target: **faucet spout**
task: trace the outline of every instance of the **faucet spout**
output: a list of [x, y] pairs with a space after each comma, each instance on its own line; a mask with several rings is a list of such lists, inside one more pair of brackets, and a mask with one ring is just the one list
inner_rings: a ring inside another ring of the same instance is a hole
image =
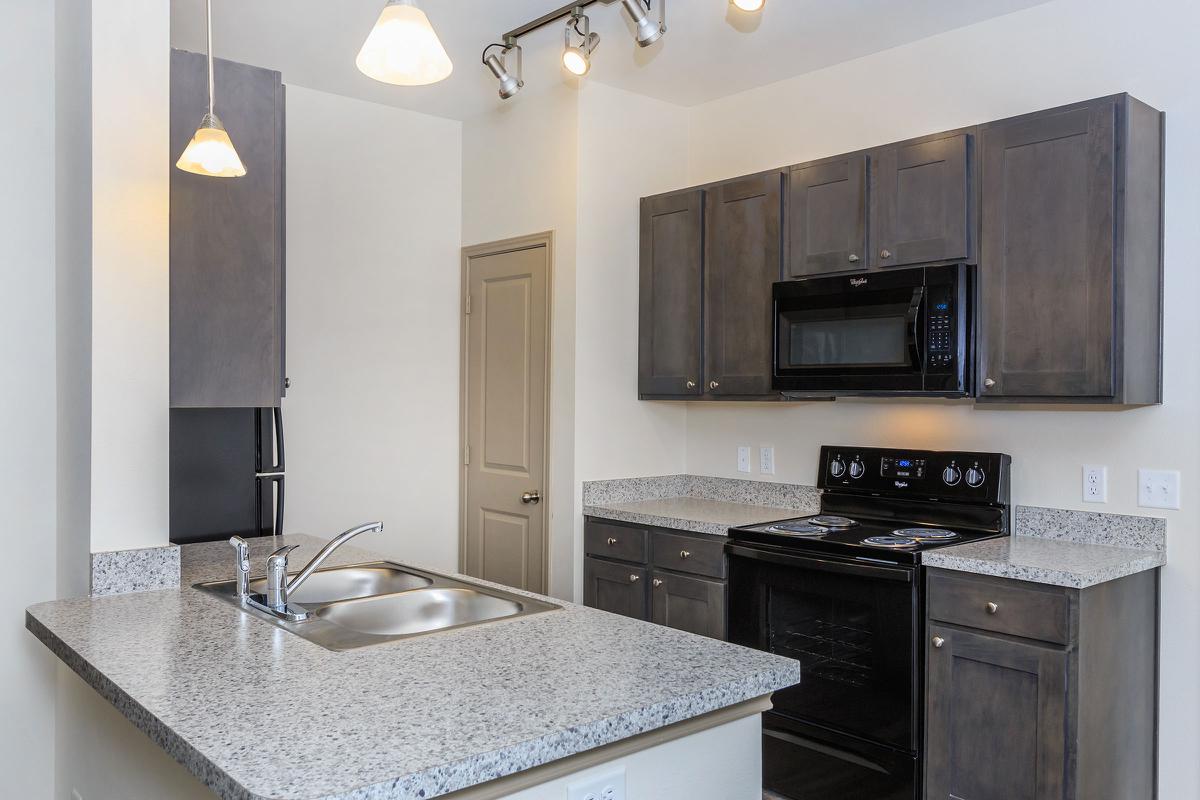
[[345, 531], [328, 542], [294, 579], [287, 583], [285, 594], [289, 595], [296, 591], [331, 554], [347, 542], [360, 534], [370, 532], [383, 532], [383, 522], [374, 522], [357, 526]]

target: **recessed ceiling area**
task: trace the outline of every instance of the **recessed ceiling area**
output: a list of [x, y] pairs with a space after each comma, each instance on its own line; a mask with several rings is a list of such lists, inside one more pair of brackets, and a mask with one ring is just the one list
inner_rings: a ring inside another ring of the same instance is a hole
[[[588, 79], [683, 106], [692, 106], [1043, 3], [1049, 0], [771, 0], [760, 14], [735, 11], [727, 0], [668, 0], [667, 35], [645, 50], [634, 42], [632, 24], [618, 3], [602, 0], [587, 9], [594, 29], [601, 37]], [[287, 83], [454, 119], [467, 119], [555, 86], [577, 83], [560, 66], [563, 24], [556, 23], [523, 38], [525, 88], [515, 99], [500, 101], [495, 80], [479, 60], [483, 47], [506, 32], [558, 7], [558, 0], [422, 0], [421, 4], [454, 62], [454, 73], [444, 82], [422, 87], [399, 87], [377, 83], [356, 70], [354, 58], [384, 5], [384, 0], [213, 0], [215, 56], [279, 70]], [[204, 49], [204, 0], [172, 0], [172, 45], [201, 53]]]

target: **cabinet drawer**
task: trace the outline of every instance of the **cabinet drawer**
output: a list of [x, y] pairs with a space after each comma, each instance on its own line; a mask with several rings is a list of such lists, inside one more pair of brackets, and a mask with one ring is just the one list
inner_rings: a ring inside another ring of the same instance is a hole
[[585, 552], [590, 555], [641, 563], [646, 563], [648, 550], [647, 542], [648, 530], [589, 520], [585, 526]]
[[726, 575], [725, 566], [724, 542], [719, 540], [708, 540], [655, 531], [651, 538], [651, 556], [653, 565], [657, 567], [723, 579]]
[[930, 619], [1003, 634], [1061, 644], [1069, 642], [1070, 624], [1069, 598], [1064, 594], [1053, 590], [1043, 591], [1005, 582], [953, 576], [940, 573], [929, 573], [928, 614]]

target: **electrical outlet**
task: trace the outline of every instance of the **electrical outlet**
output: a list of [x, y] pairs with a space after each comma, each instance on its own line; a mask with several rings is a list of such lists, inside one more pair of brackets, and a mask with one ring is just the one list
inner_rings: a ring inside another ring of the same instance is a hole
[[567, 800], [626, 800], [625, 771], [624, 767], [569, 785]]
[[1181, 506], [1180, 497], [1180, 472], [1175, 470], [1161, 470], [1139, 469], [1138, 476], [1138, 503], [1140, 507], [1178, 510]]
[[742, 473], [751, 473], [750, 452], [750, 446], [739, 446], [737, 450], [737, 470]]
[[759, 451], [760, 459], [759, 472], [765, 475], [773, 475], [775, 472], [774, 447], [770, 446], [762, 446]]
[[1107, 467], [1099, 465], [1083, 465], [1083, 501], [1091, 503], [1108, 503], [1107, 484]]

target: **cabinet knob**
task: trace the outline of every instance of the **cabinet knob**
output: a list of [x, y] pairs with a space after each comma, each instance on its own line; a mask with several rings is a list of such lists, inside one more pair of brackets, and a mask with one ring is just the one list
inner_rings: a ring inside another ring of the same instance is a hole
[[932, 643], [935, 648], [941, 648], [945, 645], [945, 640], [941, 637], [936, 636], [932, 638]]
[[695, 381], [691, 380], [687, 380], [686, 383], [686, 388], [691, 389], [695, 388], [697, 386], [696, 385]]
[[661, 580], [656, 578], [657, 579], [653, 579], [652, 583], [655, 588], [660, 587], [665, 582]]
[[999, 609], [998, 605], [994, 602], [988, 602], [985, 607], [988, 614], [991, 615], [995, 615]]
[[691, 556], [690, 552], [685, 550], [681, 550], [679, 555], [681, 559], [687, 559]]
[[880, 252], [880, 257], [885, 260], [891, 258], [892, 254], [890, 250], [885, 249]]
[[991, 388], [995, 386], [996, 382], [995, 380], [987, 377], [984, 381], [984, 387]]
[[720, 385], [718, 381], [712, 380], [714, 381], [710, 381], [709, 387], [714, 390], [719, 388]]
[[629, 579], [631, 583], [635, 583], [640, 580], [640, 576], [636, 574], [630, 574]]
[[858, 262], [860, 259], [858, 255], [851, 253], [848, 257], [848, 261], [852, 263]]
[[617, 544], [618, 540], [614, 538], [611, 537], [607, 539], [607, 544], [610, 546], [614, 546]]

